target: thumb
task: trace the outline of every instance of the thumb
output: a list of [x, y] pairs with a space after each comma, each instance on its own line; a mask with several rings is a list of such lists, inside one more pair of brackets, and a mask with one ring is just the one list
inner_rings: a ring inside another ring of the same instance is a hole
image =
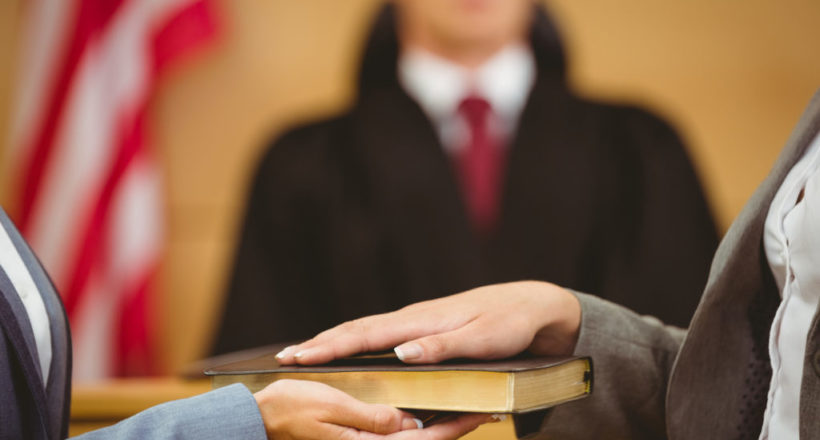
[[335, 406], [333, 418], [327, 421], [334, 424], [354, 428], [361, 431], [384, 435], [408, 429], [418, 429], [422, 427], [421, 421], [415, 419], [413, 415], [389, 406], [365, 403], [346, 395], [344, 401], [336, 402], [341, 405]]
[[493, 320], [478, 319], [464, 326], [454, 330], [413, 340], [400, 345], [394, 349], [397, 355], [403, 362], [415, 364], [424, 363], [435, 363], [454, 358], [493, 359], [503, 358], [520, 353], [529, 345], [533, 336], [529, 334], [519, 335], [519, 331], [508, 328], [500, 332]]
[[394, 348], [394, 350], [399, 359], [406, 363], [416, 364], [427, 363], [437, 363], [449, 359], [461, 357], [465, 357], [468, 353], [469, 341], [467, 332], [462, 329], [435, 335], [428, 336], [404, 343]]

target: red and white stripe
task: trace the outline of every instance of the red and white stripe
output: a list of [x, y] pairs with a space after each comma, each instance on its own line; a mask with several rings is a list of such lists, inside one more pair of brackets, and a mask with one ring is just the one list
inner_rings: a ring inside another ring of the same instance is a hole
[[145, 121], [147, 106], [161, 72], [168, 62], [212, 36], [214, 27], [208, 0], [36, 0], [29, 2], [12, 132], [13, 191], [17, 197], [15, 216], [18, 225], [49, 272], [63, 298], [73, 330], [75, 379], [90, 379], [126, 374], [143, 374], [151, 371], [150, 321], [147, 306], [149, 283], [160, 262], [163, 234], [162, 192], [159, 168], [151, 154]]

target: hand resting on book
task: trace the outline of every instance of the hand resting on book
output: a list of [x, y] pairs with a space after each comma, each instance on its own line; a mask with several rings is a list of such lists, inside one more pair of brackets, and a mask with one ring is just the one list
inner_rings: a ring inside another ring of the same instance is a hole
[[498, 359], [515, 355], [526, 350], [541, 355], [567, 355], [573, 352], [577, 339], [581, 316], [580, 304], [572, 293], [554, 284], [532, 281], [523, 281], [481, 287], [459, 294], [414, 304], [393, 312], [363, 318], [348, 322], [321, 333], [309, 341], [284, 349], [277, 357], [282, 364], [318, 364], [360, 353], [394, 348], [398, 356], [406, 363], [434, 363], [453, 358]]

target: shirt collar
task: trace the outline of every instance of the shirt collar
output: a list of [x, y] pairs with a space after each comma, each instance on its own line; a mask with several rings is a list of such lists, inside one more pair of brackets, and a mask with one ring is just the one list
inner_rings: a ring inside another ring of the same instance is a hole
[[488, 100], [495, 114], [503, 119], [511, 122], [517, 120], [524, 106], [535, 79], [536, 70], [534, 57], [530, 48], [521, 44], [514, 44], [503, 48], [475, 70], [470, 70], [441, 57], [421, 49], [412, 49], [404, 51], [398, 60], [398, 71], [399, 81], [405, 89], [431, 118], [438, 121], [451, 117], [456, 111], [462, 99], [468, 95], [474, 93]]

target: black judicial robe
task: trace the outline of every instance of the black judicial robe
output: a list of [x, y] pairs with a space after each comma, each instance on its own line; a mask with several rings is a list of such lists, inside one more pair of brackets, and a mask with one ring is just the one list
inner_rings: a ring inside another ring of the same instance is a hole
[[538, 75], [509, 148], [498, 227], [490, 237], [478, 238], [472, 230], [451, 162], [444, 151], [433, 126], [417, 104], [401, 89], [396, 76], [398, 49], [392, 8], [387, 6], [376, 20], [365, 51], [357, 100], [347, 113], [289, 131], [265, 151], [254, 178], [214, 354], [307, 337], [344, 321], [491, 283], [528, 279], [545, 280], [599, 296], [685, 327], [697, 304], [718, 239], [704, 196], [680, 139], [667, 124], [642, 109], [588, 101], [573, 94], [565, 81], [565, 57], [556, 30], [542, 9], [536, 8], [531, 34]]

